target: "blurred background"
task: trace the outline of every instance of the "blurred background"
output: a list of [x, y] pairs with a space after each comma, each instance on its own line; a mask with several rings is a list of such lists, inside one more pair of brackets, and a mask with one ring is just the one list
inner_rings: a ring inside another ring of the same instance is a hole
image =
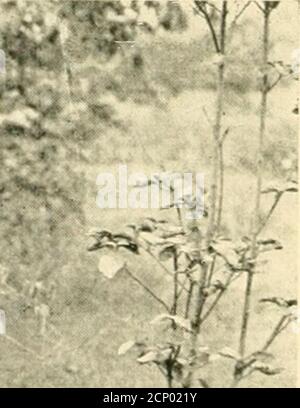
[[[195, 12], [192, 1], [60, 1], [2, 0], [0, 6], [0, 48], [5, 52], [5, 71], [0, 72], [0, 230], [1, 244], [0, 267], [0, 308], [6, 312], [7, 336], [0, 336], [0, 387], [126, 387], [165, 386], [158, 372], [139, 366], [129, 357], [117, 357], [119, 345], [134, 336], [150, 336], [148, 323], [158, 312], [157, 306], [141, 290], [122, 275], [111, 283], [98, 274], [96, 256], [86, 253], [87, 231], [95, 226], [113, 229], [144, 216], [153, 215], [154, 211], [102, 210], [96, 207], [96, 176], [103, 171], [116, 171], [119, 164], [127, 164], [129, 171], [197, 171], [209, 175], [212, 134], [208, 118], [213, 118], [216, 80], [216, 67], [211, 39], [204, 20]], [[251, 4], [235, 24], [234, 19], [246, 2], [230, 1], [230, 28], [226, 66], [226, 92], [224, 127], [230, 127], [224, 150], [226, 172], [224, 230], [237, 237], [247, 232], [252, 209], [255, 169], [256, 142], [259, 125], [259, 83], [262, 29], [262, 15], [257, 7]], [[277, 319], [276, 311], [262, 309], [257, 300], [265, 296], [296, 297], [296, 273], [297, 197], [285, 195], [266, 232], [283, 242], [284, 250], [272, 256], [255, 281], [250, 347], [263, 343]], [[291, 74], [270, 93], [264, 165], [264, 181], [271, 182], [283, 180], [297, 166], [297, 83]], [[291, 64], [293, 52], [299, 47], [298, 1], [286, 0], [273, 13], [271, 27], [271, 62]], [[206, 327], [205, 338], [213, 347], [237, 346], [242, 302], [242, 282], [233, 288], [230, 296], [220, 304], [213, 322]], [[272, 347], [284, 372], [275, 377], [255, 376], [243, 384], [248, 387], [294, 387], [296, 379], [296, 335], [289, 330]], [[163, 296], [168, 296], [168, 282], [150, 261], [146, 264], [135, 257], [128, 259], [129, 266]], [[206, 374], [215, 386], [225, 387], [229, 367], [224, 364]], [[271, 204], [266, 199], [265, 209]]]

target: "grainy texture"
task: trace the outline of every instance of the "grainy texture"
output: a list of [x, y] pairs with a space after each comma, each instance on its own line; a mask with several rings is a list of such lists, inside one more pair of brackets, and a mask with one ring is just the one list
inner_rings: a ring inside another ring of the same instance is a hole
[[[260, 387], [297, 387], [296, 361], [299, 312], [297, 305], [297, 169], [299, 42], [299, 6], [297, 0], [271, 1], [167, 1], [1, 0], [0, 5], [0, 314], [0, 387]], [[99, 175], [114, 175], [120, 192], [125, 187], [117, 171], [125, 165], [129, 175], [149, 177], [154, 173], [201, 173], [204, 177], [204, 217], [188, 220], [186, 214], [191, 208], [117, 208], [99, 208]]]

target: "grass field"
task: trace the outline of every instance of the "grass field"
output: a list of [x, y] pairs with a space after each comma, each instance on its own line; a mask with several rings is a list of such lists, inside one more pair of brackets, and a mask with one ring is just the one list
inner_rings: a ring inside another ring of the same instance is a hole
[[[128, 170], [142, 169], [148, 174], [163, 167], [167, 170], [198, 171], [206, 173], [209, 166], [210, 131], [203, 111], [203, 107], [209, 110], [209, 104], [213, 97], [212, 92], [188, 92], [173, 99], [164, 110], [132, 107], [132, 129], [123, 147], [119, 147], [121, 154], [128, 155], [121, 162], [128, 163]], [[255, 134], [257, 130], [256, 107], [258, 96], [254, 94], [247, 98], [246, 105], [229, 106], [228, 117], [235, 119], [233, 129], [228, 138], [226, 145], [226, 176], [225, 211], [226, 227], [233, 235], [246, 234], [249, 227], [249, 216], [252, 210], [254, 177], [251, 164], [255, 155]], [[120, 373], [128, 370], [118, 370], [119, 364], [132, 365], [131, 359], [126, 357], [120, 361], [115, 354], [119, 344], [148, 329], [145, 320], [157, 314], [156, 305], [151, 305], [151, 299], [147, 300], [139, 287], [131, 284], [125, 276], [120, 276], [117, 280], [110, 283], [99, 277], [99, 299], [105, 293], [105, 306], [111, 323], [107, 333], [103, 335], [99, 353], [103, 353], [103, 361], [110, 362], [115, 368], [116, 377], [110, 377], [107, 384], [134, 386], [153, 384], [153, 375], [142, 367], [133, 370], [136, 376], [120, 378]], [[297, 200], [293, 194], [284, 198], [266, 233], [281, 239], [285, 248], [268, 259], [268, 263], [256, 278], [253, 303], [254, 314], [251, 324], [251, 338], [249, 347], [255, 347], [267, 337], [270, 329], [276, 322], [276, 311], [265, 310], [258, 304], [258, 300], [266, 295], [281, 295], [285, 297], [294, 297], [296, 292], [296, 264], [295, 257], [296, 249], [297, 227], [294, 221], [297, 215]], [[269, 138], [273, 151], [267, 150], [271, 158], [266, 157], [266, 181], [274, 178], [274, 168], [296, 148], [295, 121], [289, 111], [290, 107], [285, 106], [285, 110], [275, 103], [281, 99], [276, 95], [271, 99], [272, 113], [269, 122]], [[88, 225], [106, 227], [117, 230], [122, 225], [146, 215], [157, 215], [154, 210], [148, 212], [135, 210], [98, 210], [95, 204], [96, 186], [92, 186], [98, 172], [110, 170], [115, 173], [119, 161], [104, 154], [104, 164], [101, 163], [101, 152], [99, 164], [90, 170], [91, 189], [87, 197], [86, 210]], [[242, 304], [241, 291], [245, 282], [241, 280], [232, 290], [232, 294], [218, 308], [215, 319], [206, 329], [205, 337], [218, 349], [225, 340], [226, 346], [236, 346]], [[280, 367], [285, 367], [284, 372], [275, 378], [267, 378], [259, 375], [244, 385], [262, 387], [286, 387], [295, 382], [295, 372], [296, 342], [295, 336], [291, 331], [283, 334], [274, 346]], [[168, 296], [167, 282], [153, 264], [140, 264], [141, 260], [129, 259], [133, 269], [164, 296]], [[225, 386], [223, 381], [225, 370], [229, 367], [219, 367], [208, 377], [221, 386]], [[118, 136], [112, 131], [109, 138], [112, 144], [116, 139], [116, 150], [111, 153], [118, 155]], [[113, 344], [105, 345], [105, 338], [114, 339]], [[158, 387], [161, 383], [158, 377], [154, 384]], [[280, 89], [281, 94], [292, 90]], [[93, 257], [92, 262], [95, 268], [97, 260]], [[286, 117], [291, 117], [291, 122], [287, 124]], [[265, 201], [265, 209], [271, 202]], [[276, 177], [281, 177], [279, 168]], [[128, 119], [129, 106], [126, 115]]]
[[[99, 209], [96, 204], [97, 187], [96, 178], [100, 172], [116, 173], [120, 164], [127, 164], [129, 172], [141, 171], [147, 174], [164, 171], [203, 173], [208, 186], [211, 160], [212, 136], [210, 121], [215, 99], [214, 76], [198, 64], [198, 53], [203, 49], [194, 42], [192, 46], [176, 43], [173, 36], [155, 50], [148, 50], [147, 58], [154, 61], [152, 69], [147, 72], [157, 96], [151, 100], [135, 76], [126, 79], [126, 66], [103, 77], [89, 76], [90, 83], [95, 82], [95, 91], [91, 97], [107, 99], [113, 107], [114, 124], [107, 126], [95, 122], [87, 123], [87, 127], [92, 136], [87, 142], [80, 158], [68, 163], [78, 174], [78, 191], [72, 192], [74, 200], [83, 195], [80, 205], [84, 213], [84, 221], [74, 218], [68, 221], [68, 237], [61, 228], [59, 244], [53, 237], [51, 251], [43, 250], [43, 238], [35, 229], [35, 218], [33, 213], [31, 238], [34, 242], [30, 249], [37, 254], [34, 265], [26, 265], [11, 252], [10, 256], [17, 266], [11, 275], [20, 277], [25, 269], [36, 276], [44, 268], [53, 274], [58, 283], [56, 299], [51, 305], [51, 313], [46, 337], [39, 335], [37, 319], [31, 310], [26, 310], [26, 299], [16, 294], [19, 288], [11, 281], [11, 289], [0, 291], [0, 308], [5, 310], [7, 318], [7, 336], [0, 336], [0, 387], [160, 387], [166, 384], [157, 369], [138, 365], [130, 355], [118, 357], [118, 347], [127, 340], [171, 336], [169, 332], [160, 333], [148, 324], [161, 310], [141, 288], [122, 273], [110, 282], [100, 274], [97, 268], [99, 253], [87, 253], [87, 232], [94, 226], [118, 231], [123, 226], [147, 216], [164, 217], [160, 210]], [[247, 71], [252, 55], [247, 55], [238, 78], [239, 83], [245, 82], [243, 87], [233, 87], [237, 72], [230, 71], [225, 103], [224, 128], [230, 128], [224, 147], [225, 170], [224, 232], [236, 238], [248, 233], [254, 200], [256, 144], [259, 125], [259, 94], [255, 90], [255, 72]], [[264, 234], [281, 240], [284, 249], [266, 257], [267, 262], [255, 277], [252, 305], [253, 312], [250, 325], [249, 351], [253, 350], [265, 341], [278, 318], [276, 309], [259, 305], [260, 298], [276, 296], [295, 299], [297, 288], [297, 223], [298, 203], [296, 194], [288, 194], [282, 199]], [[284, 83], [270, 94], [263, 178], [266, 184], [284, 179], [287, 163], [293, 165], [297, 162], [297, 139], [298, 117], [292, 113], [297, 99], [297, 89]], [[201, 341], [216, 350], [225, 347], [237, 348], [245, 279], [241, 278], [219, 304], [214, 316], [204, 328]], [[290, 328], [274, 342], [271, 350], [276, 356], [276, 366], [284, 369], [276, 376], [255, 375], [240, 385], [248, 387], [293, 387], [296, 383], [296, 334]], [[132, 255], [127, 257], [128, 267], [165, 299], [170, 298], [169, 281], [153, 261]], [[228, 387], [232, 367], [230, 363], [218, 362], [205, 371], [205, 377], [213, 386]], [[117, 91], [101, 95], [102, 88], [119, 76], [124, 79]], [[294, 36], [289, 39], [289, 31], [280, 44], [284, 44], [286, 53], [295, 46]], [[291, 27], [295, 27], [295, 17], [289, 8], [287, 18], [291, 19]], [[272, 203], [266, 197], [262, 207], [267, 210]], [[127, 98], [130, 88], [135, 86], [133, 98]], [[282, 55], [280, 47], [275, 48], [275, 55]], [[280, 30], [274, 36], [277, 41], [282, 34]], [[191, 66], [189, 72], [184, 68], [187, 61]], [[81, 144], [74, 141], [75, 148], [80, 150]], [[175, 45], [172, 49], [166, 48], [172, 41]], [[69, 161], [67, 152], [61, 161]], [[172, 212], [166, 216], [176, 219]], [[206, 56], [200, 58], [201, 64]]]

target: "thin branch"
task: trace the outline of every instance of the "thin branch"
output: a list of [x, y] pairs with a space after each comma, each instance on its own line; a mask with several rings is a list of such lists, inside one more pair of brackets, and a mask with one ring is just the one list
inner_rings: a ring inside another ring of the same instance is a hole
[[219, 191], [218, 206], [217, 210], [216, 227], [216, 231], [218, 231], [221, 225], [222, 221], [223, 204], [224, 198], [224, 181], [225, 179], [224, 174], [225, 170], [224, 165], [224, 161], [223, 146], [226, 138], [230, 130], [229, 126], [222, 135], [218, 143], [219, 157]]
[[[259, 215], [261, 203], [261, 196], [263, 161], [263, 152], [266, 124], [267, 105], [268, 85], [268, 78], [267, 73], [265, 73], [262, 80], [260, 115], [260, 124], [258, 145], [257, 152], [257, 166], [256, 189], [256, 193], [253, 218], [252, 223], [252, 230], [251, 255], [254, 260], [257, 256], [257, 229], [260, 222]], [[248, 270], [248, 272], [243, 311], [239, 345], [239, 350], [242, 357], [245, 355], [246, 343], [250, 313], [250, 307], [252, 291], [253, 278], [255, 273], [254, 269]], [[264, 5], [263, 42], [262, 65], [263, 67], [267, 66], [269, 51], [269, 18], [270, 14], [268, 11], [269, 8], [266, 1]]]
[[226, 129], [219, 140], [218, 139], [218, 144], [221, 145], [223, 144], [230, 130], [230, 127], [226, 128]]
[[207, 3], [208, 5], [219, 13], [221, 13], [221, 10], [215, 5], [211, 2], [207, 1]]
[[178, 299], [180, 298], [184, 290], [184, 289], [188, 290], [185, 286], [188, 279], [188, 278], [185, 274], [184, 282], [183, 280], [182, 285], [179, 291], [178, 292]]
[[192, 297], [193, 297], [193, 291], [196, 283], [194, 281], [190, 281], [190, 284], [186, 300], [185, 310], [185, 314], [184, 315], [186, 319], [189, 317], [190, 310]]
[[218, 231], [220, 227], [222, 220], [223, 203], [224, 199], [224, 160], [223, 149], [223, 145], [222, 141], [219, 145], [219, 191], [218, 204], [216, 222], [216, 231]]
[[216, 252], [213, 257], [212, 263], [211, 263], [209, 272], [208, 274], [207, 283], [208, 287], [211, 283], [215, 268], [216, 260], [217, 256]]
[[228, 12], [227, 7], [227, 1], [223, 1], [223, 4], [221, 16], [221, 20], [220, 37], [220, 51], [223, 55], [225, 52], [226, 32], [226, 20]]
[[160, 298], [149, 288], [141, 281], [136, 277], [126, 268], [124, 268], [127, 274], [136, 282], [149, 294], [159, 303], [169, 312], [170, 312], [169, 306]]
[[208, 309], [204, 314], [201, 320], [201, 324], [206, 320], [213, 311], [221, 299], [232, 282], [238, 278], [239, 276], [240, 278], [240, 273], [234, 273], [236, 274], [231, 274], [228, 278], [225, 284], [223, 289], [219, 291], [219, 292], [212, 303], [211, 304]]
[[265, 9], [260, 5], [258, 1], [254, 1], [254, 3], [265, 15]]
[[43, 360], [43, 357], [41, 356], [35, 351], [25, 346], [14, 338], [10, 336], [6, 335], [5, 334], [4, 339], [5, 339], [12, 343], [24, 351], [32, 355], [39, 360]]
[[250, 361], [247, 364], [244, 368], [250, 368], [249, 371], [242, 375], [238, 377], [235, 377], [232, 383], [231, 388], [235, 388], [241, 381], [248, 377], [254, 372], [255, 372], [255, 368], [251, 368], [252, 364], [256, 362], [255, 354], [261, 352], [266, 352], [276, 339], [288, 326], [291, 322], [289, 318], [290, 316], [291, 315], [286, 315], [282, 317], [281, 317], [262, 349], [251, 354], [250, 356], [246, 357], [246, 359]]
[[231, 28], [236, 25], [236, 24], [238, 20], [250, 5], [252, 2], [253, 1], [248, 1], [237, 14], [231, 24]]
[[[222, 127], [222, 121], [224, 98], [224, 81], [225, 65], [222, 61], [218, 66], [217, 93], [215, 118], [213, 128], [214, 147], [213, 154], [211, 174], [210, 209], [208, 225], [206, 235], [206, 244], [208, 248], [215, 233], [215, 224], [217, 197], [218, 166], [217, 162], [218, 158], [218, 140], [220, 136]], [[198, 289], [196, 293], [196, 305], [192, 321], [192, 329], [190, 355], [192, 362], [185, 383], [187, 388], [193, 383], [194, 367], [196, 361], [195, 357], [197, 353], [197, 342], [201, 329], [201, 317], [204, 305], [207, 298], [203, 292], [207, 282], [207, 277], [209, 270], [209, 265], [206, 263], [201, 266], [200, 276], [198, 284]], [[222, 10], [220, 20], [220, 25], [219, 30], [220, 40], [218, 40], [215, 29], [205, 7], [202, 7], [202, 2], [194, 1], [198, 8], [204, 15], [211, 33], [213, 41], [217, 54], [221, 53], [223, 58], [225, 51], [226, 29], [227, 12], [227, 1], [222, 1]]]
[[257, 236], [261, 233], [264, 228], [268, 223], [272, 215], [279, 203], [282, 196], [283, 196], [283, 192], [278, 192], [276, 195], [275, 199], [268, 213], [263, 221], [262, 221], [260, 226], [257, 232]]
[[218, 41], [218, 40], [215, 29], [212, 23], [211, 18], [208, 13], [206, 9], [203, 6], [200, 1], [195, 0], [195, 5], [199, 8], [197, 9], [201, 12], [205, 19], [207, 23], [210, 30], [215, 48], [217, 53], [221, 52], [220, 51], [220, 47]]
[[268, 92], [272, 91], [276, 86], [283, 78], [283, 75], [281, 74], [279, 74], [277, 79], [268, 87]]
[[210, 117], [209, 116], [205, 106], [204, 105], [202, 109], [205, 116], [209, 125], [213, 127], [213, 125]]
[[[218, 167], [217, 163], [218, 159], [218, 141], [220, 137], [222, 120], [224, 93], [224, 63], [218, 66], [218, 92], [216, 104], [216, 114], [214, 128], [214, 154], [212, 174], [211, 188], [210, 215], [209, 224], [206, 236], [206, 244], [209, 246], [215, 231], [215, 225], [217, 193], [217, 187]], [[199, 283], [197, 302], [198, 302], [194, 319], [194, 329], [196, 334], [196, 338], [199, 332], [201, 324], [201, 316], [206, 297], [202, 294], [207, 282], [207, 276], [209, 272], [208, 265], [206, 264], [201, 266], [201, 275]], [[219, 51], [225, 54], [226, 27], [227, 9], [227, 1], [223, 1], [221, 18], [220, 23], [220, 46]]]
[[177, 313], [178, 295], [178, 261], [176, 251], [174, 254], [173, 260], [174, 268], [173, 287], [173, 304], [171, 310], [171, 314], [176, 315]]
[[267, 340], [265, 344], [262, 349], [262, 351], [266, 351], [272, 344], [280, 333], [284, 330], [285, 330], [288, 325], [290, 324], [289, 315], [282, 316], [278, 323], [275, 327], [273, 331]]
[[[218, 185], [218, 174], [219, 144], [222, 128], [222, 120], [224, 100], [224, 84], [225, 66], [223, 63], [218, 66], [218, 88], [216, 105], [215, 122], [213, 127], [214, 145], [212, 169], [210, 192], [210, 210], [209, 223], [207, 233], [207, 243], [209, 244], [215, 232], [215, 226], [217, 205]], [[226, 26], [227, 8], [227, 3], [225, 0], [223, 4], [220, 28], [220, 51], [224, 56], [225, 54]]]
[[198, 301], [197, 307], [194, 320], [193, 323], [195, 334], [196, 332], [197, 336], [200, 330], [201, 322], [201, 316], [206, 299], [206, 295], [205, 297], [203, 292], [206, 285], [206, 282], [208, 270], [208, 266], [205, 264], [206, 265], [202, 265], [201, 277], [199, 283], [198, 293], [197, 297]]
[[[164, 264], [159, 261], [151, 251], [145, 248], [141, 248], [154, 260], [169, 276], [173, 277], [173, 272], [170, 271]], [[187, 292], [189, 290], [180, 282], [178, 282], [178, 284], [182, 289], [183, 290]]]

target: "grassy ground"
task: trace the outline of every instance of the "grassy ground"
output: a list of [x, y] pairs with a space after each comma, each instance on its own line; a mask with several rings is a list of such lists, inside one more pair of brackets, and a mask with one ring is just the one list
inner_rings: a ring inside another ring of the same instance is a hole
[[[130, 101], [118, 104], [118, 118], [126, 122], [126, 131], [114, 128], [96, 137], [91, 145], [87, 164], [83, 167], [86, 177], [82, 181], [86, 190], [84, 206], [87, 225], [73, 227], [78, 243], [78, 253], [68, 258], [62, 253], [57, 261], [60, 266], [59, 292], [64, 296], [55, 304], [46, 338], [37, 335], [37, 323], [35, 317], [22, 311], [22, 300], [12, 304], [9, 294], [2, 298], [2, 306], [10, 317], [8, 321], [8, 338], [0, 337], [1, 386], [43, 386], [128, 387], [165, 386], [157, 370], [138, 366], [129, 356], [117, 357], [117, 349], [124, 341], [137, 337], [154, 336], [155, 332], [149, 330], [148, 322], [161, 311], [141, 289], [122, 274], [111, 282], [100, 276], [97, 270], [97, 255], [87, 255], [85, 233], [90, 227], [99, 226], [114, 229], [147, 215], [156, 215], [155, 211], [125, 210], [100, 210], [96, 205], [96, 175], [102, 171], [116, 172], [119, 163], [128, 163], [128, 172], [141, 171], [149, 173], [163, 169], [174, 171], [199, 171], [207, 175], [210, 162], [210, 148], [211, 132], [203, 107], [210, 114], [214, 96], [212, 91], [189, 91], [171, 99], [169, 103], [156, 106], [136, 105]], [[226, 170], [224, 219], [226, 230], [237, 236], [248, 231], [253, 198], [255, 145], [258, 124], [257, 114], [258, 94], [249, 95], [227, 101], [228, 108], [224, 123], [233, 127], [226, 142], [225, 156]], [[296, 292], [296, 233], [297, 200], [294, 195], [287, 195], [282, 201], [266, 232], [282, 241], [284, 249], [270, 257], [267, 265], [255, 279], [253, 305], [253, 315], [250, 326], [249, 348], [253, 349], [263, 343], [277, 319], [275, 311], [259, 307], [258, 300], [263, 296], [294, 297]], [[291, 89], [280, 88], [272, 97], [268, 129], [268, 147], [265, 157], [265, 179], [278, 179], [282, 177], [281, 163], [296, 149], [296, 121], [290, 113], [294, 99]], [[203, 341], [218, 349], [225, 346], [236, 347], [240, 323], [242, 302], [241, 292], [246, 281], [242, 280], [231, 289], [230, 295], [220, 303], [213, 320], [205, 327]], [[290, 387], [296, 383], [296, 335], [288, 330], [274, 345], [272, 349], [278, 358], [278, 366], [285, 370], [276, 377], [256, 376], [243, 384], [249, 387]], [[168, 297], [168, 281], [150, 260], [146, 261], [133, 256], [128, 259], [130, 269], [143, 278], [163, 297]], [[229, 365], [217, 363], [205, 376], [216, 386], [228, 386]], [[288, 94], [291, 105], [281, 106], [280, 99]]]
[[[86, 204], [87, 223], [92, 227], [96, 225], [115, 229], [144, 215], [145, 211], [131, 210], [99, 210], [95, 206], [96, 187], [92, 185], [98, 172], [110, 170], [114, 172], [120, 161], [128, 164], [129, 171], [142, 170], [149, 173], [162, 168], [175, 171], [197, 170], [206, 173], [209, 166], [211, 134], [203, 110], [204, 105], [208, 112], [213, 97], [212, 92], [187, 92], [174, 99], [163, 109], [153, 109], [127, 105], [126, 118], [131, 120], [132, 126], [122, 146], [118, 145], [119, 136], [113, 130], [108, 138], [116, 148], [99, 155], [99, 164], [90, 169], [91, 187]], [[144, 330], [146, 321], [151, 319], [157, 313], [156, 306], [123, 275], [111, 283], [100, 277], [99, 298], [105, 294], [106, 302], [103, 311], [108, 313], [109, 319], [103, 317], [104, 328], [110, 322], [109, 327], [102, 338], [103, 344], [98, 348], [103, 358], [103, 367], [113, 372], [109, 379], [102, 379], [104, 385], [126, 386], [161, 385], [159, 377], [141, 367], [134, 369], [135, 375], [127, 377], [124, 372], [133, 367], [129, 357], [118, 360], [115, 354], [119, 344]], [[253, 160], [255, 156], [255, 140], [257, 129], [257, 111], [258, 95], [252, 94], [241, 104], [234, 101], [229, 107], [226, 122], [233, 127], [226, 143], [225, 161], [226, 165], [225, 223], [228, 230], [235, 235], [245, 234], [249, 227], [249, 216], [252, 210], [254, 177]], [[267, 295], [295, 297], [296, 277], [296, 264], [295, 260], [297, 227], [294, 221], [297, 214], [297, 201], [294, 195], [284, 197], [266, 233], [283, 241], [284, 250], [269, 257], [267, 265], [256, 278], [254, 289], [253, 310], [249, 348], [253, 349], [263, 343], [271, 329], [276, 323], [276, 312], [259, 306], [258, 300]], [[271, 98], [272, 114], [269, 121], [269, 141], [271, 145], [266, 154], [265, 179], [281, 178], [280, 163], [294, 150], [296, 141], [293, 122], [287, 123], [286, 118], [293, 120], [289, 106], [275, 106], [280, 99], [278, 94]], [[233, 289], [229, 297], [220, 304], [215, 317], [206, 327], [204, 339], [217, 348], [224, 346], [236, 347], [242, 303], [241, 291], [245, 283], [242, 279]], [[249, 387], [288, 387], [295, 383], [296, 371], [295, 361], [296, 351], [295, 335], [290, 330], [278, 340], [273, 349], [278, 357], [278, 365], [286, 369], [274, 379], [258, 375], [244, 384]], [[164, 296], [168, 296], [167, 282], [150, 261], [146, 263], [139, 259], [130, 261], [132, 270], [143, 277]], [[221, 365], [206, 375], [215, 385], [226, 386], [226, 373], [229, 367]], [[92, 262], [96, 268], [97, 259], [93, 258]], [[281, 88], [278, 93], [290, 92]], [[99, 140], [100, 149], [106, 149]], [[156, 215], [150, 209], [147, 215]], [[271, 203], [265, 202], [266, 209]], [[229, 120], [234, 117], [234, 124]], [[123, 155], [123, 160], [116, 159]], [[116, 156], [106, 156], [110, 153]]]

